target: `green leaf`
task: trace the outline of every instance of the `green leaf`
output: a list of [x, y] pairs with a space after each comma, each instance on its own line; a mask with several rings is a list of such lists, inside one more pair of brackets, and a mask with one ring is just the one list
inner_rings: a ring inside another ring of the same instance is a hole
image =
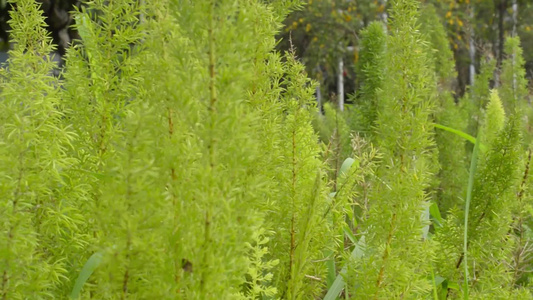
[[439, 300], [438, 293], [438, 286], [445, 280], [443, 277], [439, 276], [435, 276], [433, 266], [431, 266], [431, 272], [433, 287], [433, 295], [435, 300]]
[[459, 285], [455, 282], [452, 282], [448, 281], [447, 284], [447, 288], [451, 289], [458, 290], [460, 289]]
[[[345, 265], [337, 276], [333, 284], [332, 284], [324, 298], [324, 300], [336, 300], [339, 295], [343, 289], [345, 284], [343, 276], [347, 272], [347, 268]], [[365, 238], [366, 237], [362, 236], [356, 245], [356, 246], [352, 252], [351, 258], [356, 259], [360, 259], [364, 254], [365, 242]]]
[[[473, 144], [475, 144], [477, 140], [476, 138], [462, 131], [449, 127], [439, 124], [434, 124], [435, 127], [441, 129], [455, 134], [461, 137], [462, 137]], [[482, 151], [486, 151], [486, 146], [482, 144], [479, 145], [479, 146]]]
[[100, 180], [103, 180], [108, 179], [109, 176], [107, 176], [103, 174], [90, 171], [82, 169], [73, 169], [73, 171], [80, 172], [91, 175]]
[[[93, 41], [91, 34], [93, 32], [95, 32], [94, 26], [88, 14], [87, 13], [77, 14], [75, 17], [78, 32], [80, 36], [83, 41], [85, 47], [85, 51], [90, 67], [95, 63], [93, 60], [93, 52], [97, 49], [97, 45]], [[97, 78], [97, 74], [93, 71], [91, 71], [91, 77], [93, 80]]]
[[341, 176], [346, 175], [349, 170], [355, 161], [353, 158], [347, 158], [342, 164], [340, 169], [339, 172], [339, 176]]
[[334, 282], [336, 278], [336, 271], [335, 260], [333, 251], [329, 250], [328, 249], [326, 256], [330, 258], [326, 261], [327, 273], [327, 286], [330, 287]]
[[430, 206], [429, 210], [430, 212], [431, 217], [433, 218], [434, 224], [438, 227], [442, 227], [442, 217], [438, 206], [437, 203], [433, 202]]
[[357, 244], [357, 241], [351, 230], [348, 226], [345, 226], [344, 228], [344, 232], [348, 238], [353, 244]]
[[442, 277], [437, 275], [436, 277], [435, 275], [434, 282], [437, 287], [438, 286], [442, 284], [446, 279]]
[[473, 151], [470, 167], [469, 181], [468, 181], [466, 202], [465, 206], [464, 229], [464, 247], [463, 251], [464, 255], [464, 291], [464, 299], [468, 299], [468, 264], [467, 260], [468, 256], [468, 218], [470, 205], [471, 201], [475, 175], [477, 168], [477, 160], [480, 144], [477, 138]]
[[103, 254], [100, 252], [96, 252], [89, 258], [83, 267], [76, 281], [71, 293], [70, 298], [73, 299], [78, 299], [82, 288], [85, 283], [94, 271], [100, 264], [102, 262]]
[[91, 22], [88, 15], [86, 14], [79, 14], [75, 16], [75, 18], [78, 32], [82, 40], [88, 40], [90, 37], [92, 28], [91, 26]]

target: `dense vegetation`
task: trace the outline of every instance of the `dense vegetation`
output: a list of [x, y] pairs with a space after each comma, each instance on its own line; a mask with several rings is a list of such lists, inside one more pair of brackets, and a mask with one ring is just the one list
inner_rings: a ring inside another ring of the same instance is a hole
[[[297, 0], [151, 0], [93, 0], [73, 15], [81, 40], [66, 50], [65, 68], [61, 77], [51, 76], [55, 63], [46, 55], [55, 49], [38, 4], [32, 0], [17, 0], [9, 20], [14, 47], [0, 75], [0, 299], [335, 299], [528, 299], [532, 297], [531, 272], [533, 264], [531, 186], [531, 112], [519, 37], [508, 37], [500, 67], [489, 56], [463, 98], [456, 102], [452, 93], [455, 74], [453, 55], [436, 11], [430, 6], [420, 8], [416, 0], [392, 0], [387, 23], [371, 22], [361, 33], [361, 52], [357, 67], [362, 86], [353, 97], [354, 104], [342, 112], [328, 102], [320, 114], [314, 96], [316, 82], [310, 80], [294, 52], [278, 53], [275, 49], [283, 19], [302, 4]], [[498, 88], [490, 90], [490, 81], [498, 80]]]

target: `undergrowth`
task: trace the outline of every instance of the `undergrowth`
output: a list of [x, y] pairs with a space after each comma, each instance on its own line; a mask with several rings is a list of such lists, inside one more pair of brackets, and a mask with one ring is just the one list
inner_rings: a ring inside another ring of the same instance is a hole
[[389, 24], [372, 23], [361, 33], [358, 92], [350, 97], [354, 104], [343, 113], [328, 102], [320, 115], [314, 96], [316, 83], [309, 79], [294, 52], [279, 53], [274, 50], [284, 16], [303, 5], [300, 1], [218, 0], [91, 1], [73, 16], [82, 39], [68, 49], [61, 77], [51, 76], [55, 64], [46, 55], [54, 49], [36, 0], [17, 0], [11, 23], [14, 45], [7, 65], [0, 71], [0, 299], [457, 299], [531, 299], [532, 241], [531, 175], [531, 110], [519, 38], [509, 36], [496, 90], [489, 89], [496, 63], [485, 58], [480, 73], [463, 98], [453, 98], [454, 63], [445, 32], [434, 10], [413, 0], [392, 0]]

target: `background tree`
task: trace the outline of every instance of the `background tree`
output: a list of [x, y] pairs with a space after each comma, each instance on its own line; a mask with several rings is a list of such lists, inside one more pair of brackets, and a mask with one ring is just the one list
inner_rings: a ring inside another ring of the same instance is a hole
[[[369, 0], [358, 1], [332, 0], [311, 0], [300, 10], [290, 14], [284, 22], [285, 26], [278, 37], [282, 39], [277, 49], [288, 50], [293, 45], [299, 58], [305, 63], [308, 74], [319, 82], [326, 99], [337, 90], [337, 83], [336, 74], [340, 72], [346, 77], [346, 84], [345, 93], [352, 93], [355, 89], [356, 73], [353, 69], [353, 64], [358, 61], [359, 43], [359, 31], [372, 21], [378, 18], [378, 14], [383, 11], [384, 6], [375, 1]], [[339, 61], [342, 57], [346, 67], [339, 71]]]

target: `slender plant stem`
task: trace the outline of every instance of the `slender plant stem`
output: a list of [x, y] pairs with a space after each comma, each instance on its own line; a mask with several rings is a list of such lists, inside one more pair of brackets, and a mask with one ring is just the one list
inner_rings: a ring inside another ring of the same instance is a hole
[[390, 247], [394, 233], [394, 228], [396, 225], [396, 214], [395, 212], [392, 216], [391, 220], [390, 227], [384, 252], [382, 257], [383, 261], [380, 270], [377, 281], [376, 282], [376, 292], [374, 298], [374, 299], [378, 300], [378, 294], [382, 285], [385, 271], [385, 267], [390, 253]]
[[477, 158], [479, 150], [480, 143], [479, 142], [479, 136], [477, 137], [471, 160], [469, 178], [467, 190], [467, 194], [465, 207], [464, 226], [463, 256], [464, 258], [464, 299], [468, 299], [468, 260], [468, 222], [470, 205], [471, 201], [475, 175], [477, 167]]

